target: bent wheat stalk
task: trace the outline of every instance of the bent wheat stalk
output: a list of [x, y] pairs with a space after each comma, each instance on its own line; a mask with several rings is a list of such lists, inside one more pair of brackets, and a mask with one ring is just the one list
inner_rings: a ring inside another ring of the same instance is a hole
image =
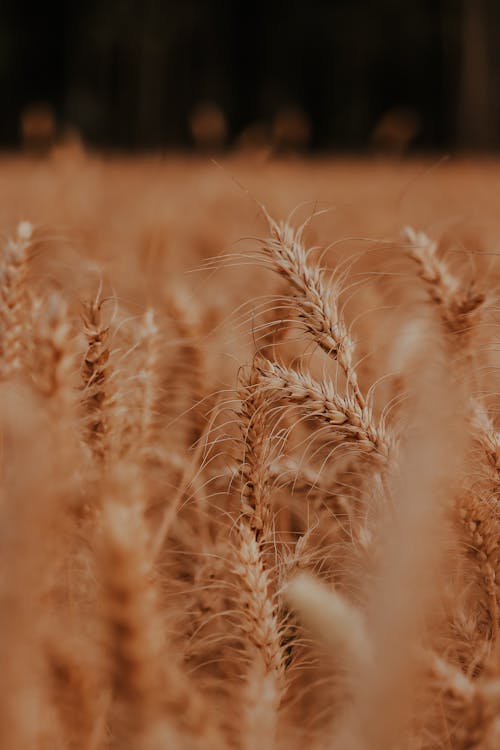
[[365, 398], [358, 384], [357, 374], [353, 362], [354, 343], [338, 306], [338, 299], [341, 288], [340, 284], [327, 280], [325, 272], [310, 261], [311, 250], [306, 249], [302, 240], [304, 225], [297, 230], [287, 222], [276, 222], [266, 213], [271, 232], [271, 238], [261, 241], [263, 254], [270, 259], [276, 272], [286, 279], [292, 291], [292, 299], [295, 304], [298, 316], [303, 323], [306, 330], [323, 351], [338, 362], [346, 377], [348, 385], [361, 409], [365, 407]]
[[339, 442], [348, 442], [355, 445], [361, 452], [374, 455], [383, 461], [387, 460], [394, 445], [394, 439], [387, 430], [384, 423], [376, 424], [372, 410], [368, 405], [361, 407], [357, 399], [348, 393], [342, 396], [337, 393], [332, 383], [326, 380], [318, 382], [308, 375], [268, 360], [260, 360], [256, 365], [261, 377], [261, 388], [277, 398], [301, 407], [310, 416], [327, 423], [331, 430], [330, 438]]

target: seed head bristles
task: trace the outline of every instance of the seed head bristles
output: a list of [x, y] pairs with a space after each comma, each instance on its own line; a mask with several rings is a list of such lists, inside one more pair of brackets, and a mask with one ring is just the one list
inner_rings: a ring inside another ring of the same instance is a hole
[[292, 297], [297, 309], [297, 315], [313, 338], [324, 352], [337, 361], [344, 372], [356, 400], [362, 409], [365, 405], [365, 399], [358, 385], [357, 376], [352, 359], [355, 346], [338, 306], [337, 301], [341, 289], [339, 284], [326, 279], [324, 271], [310, 261], [311, 250], [307, 250], [302, 243], [303, 227], [296, 229], [287, 222], [277, 222], [268, 217], [272, 237], [262, 241], [262, 251], [271, 261], [276, 271], [287, 280], [292, 290]]
[[[255, 346], [262, 355], [267, 358], [274, 357], [276, 352], [285, 343], [289, 330], [295, 319], [294, 309], [290, 302], [285, 281], [281, 280], [280, 284], [285, 287], [279, 295], [272, 297], [274, 304], [268, 309], [264, 308], [260, 324], [252, 328], [255, 340]], [[258, 309], [253, 311], [258, 313]]]
[[107, 342], [109, 327], [104, 324], [102, 316], [102, 308], [103, 302], [99, 292], [94, 300], [84, 304], [83, 321], [84, 325], [83, 332], [87, 339], [87, 347], [82, 367], [82, 377], [83, 403], [86, 414], [86, 439], [95, 457], [100, 461], [105, 460], [110, 427], [108, 409], [110, 403], [108, 363], [110, 353]]
[[282, 458], [272, 461], [268, 468], [269, 478], [274, 486], [285, 488], [292, 494], [302, 496], [314, 506], [325, 505], [333, 515], [346, 516], [351, 509], [345, 492], [337, 492], [337, 481], [331, 482], [323, 476], [322, 472], [309, 466], [303, 462], [299, 464], [291, 459]]
[[26, 287], [28, 256], [32, 235], [32, 225], [25, 221], [18, 224], [16, 237], [8, 240], [3, 248], [2, 266], [0, 274], [0, 377], [5, 378], [22, 367], [23, 351], [26, 345], [26, 329], [27, 301], [28, 293]]
[[[328, 506], [329, 511], [335, 515], [344, 516], [348, 514], [351, 509], [347, 492], [337, 492], [337, 489], [343, 490], [336, 477], [332, 484], [321, 472], [302, 462], [300, 464], [294, 460], [286, 457], [276, 458], [271, 456], [266, 470], [268, 484], [278, 489], [286, 489], [291, 495], [303, 497], [305, 501], [315, 506], [323, 505]], [[241, 467], [229, 467], [218, 477], [214, 480], [213, 484], [221, 487], [234, 486], [235, 481], [241, 479]]]
[[476, 290], [472, 281], [465, 286], [462, 280], [455, 275], [446, 261], [438, 255], [438, 244], [423, 232], [417, 231], [410, 227], [406, 227], [403, 231], [403, 236], [409, 242], [408, 251], [410, 257], [418, 263], [422, 280], [426, 283], [430, 298], [438, 306], [441, 318], [446, 329], [452, 334], [465, 334], [473, 324], [478, 322], [486, 296], [484, 292]]
[[283, 698], [285, 687], [284, 656], [280, 629], [270, 576], [263, 564], [261, 550], [253, 532], [247, 525], [242, 523], [239, 527], [239, 537], [236, 547], [234, 565], [234, 571], [238, 578], [239, 604], [241, 615], [241, 626], [245, 634], [249, 651], [250, 662], [245, 682], [243, 701], [244, 723], [242, 735], [246, 748], [273, 747], [277, 726], [278, 711]]
[[348, 393], [342, 396], [337, 393], [333, 384], [326, 380], [318, 382], [306, 374], [267, 360], [261, 360], [255, 363], [261, 377], [260, 388], [274, 395], [274, 397], [302, 407], [309, 415], [327, 423], [332, 429], [332, 438], [339, 442], [346, 441], [354, 444], [364, 453], [373, 454], [382, 459], [387, 460], [394, 442], [392, 436], [387, 432], [383, 423], [376, 425], [370, 405], [362, 407], [354, 396]]

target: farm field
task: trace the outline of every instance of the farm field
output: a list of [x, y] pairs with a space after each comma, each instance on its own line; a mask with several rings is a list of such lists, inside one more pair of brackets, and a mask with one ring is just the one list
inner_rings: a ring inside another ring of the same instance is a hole
[[500, 164], [493, 160], [266, 159], [264, 154], [221, 156], [218, 162], [198, 156], [105, 157], [67, 146], [42, 159], [4, 155], [0, 160], [1, 279], [0, 284], [0, 414], [2, 455], [0, 501], [0, 747], [9, 750], [196, 750], [272, 750], [308, 748], [315, 750], [494, 750], [500, 746], [500, 476], [498, 283], [500, 278]]

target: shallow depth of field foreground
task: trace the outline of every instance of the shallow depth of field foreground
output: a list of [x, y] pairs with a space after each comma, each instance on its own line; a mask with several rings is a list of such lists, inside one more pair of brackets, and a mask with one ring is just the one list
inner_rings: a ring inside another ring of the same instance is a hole
[[500, 514], [499, 341], [500, 167], [494, 163], [302, 161], [231, 157], [218, 164], [195, 158], [108, 160], [67, 148], [44, 160], [4, 159], [0, 164], [1, 284], [0, 288], [1, 458], [0, 517], [0, 748], [18, 750], [493, 750], [500, 748]]

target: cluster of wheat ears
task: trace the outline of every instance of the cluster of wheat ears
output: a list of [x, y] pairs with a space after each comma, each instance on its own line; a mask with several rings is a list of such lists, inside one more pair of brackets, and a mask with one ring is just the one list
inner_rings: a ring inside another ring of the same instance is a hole
[[[85, 302], [36, 272], [37, 229], [24, 220], [3, 244], [0, 274], [0, 341], [2, 460], [0, 499], [0, 745], [3, 750], [101, 750], [282, 749], [368, 750], [452, 748], [494, 750], [500, 746], [500, 513], [500, 432], [496, 429], [494, 369], [487, 355], [495, 347], [495, 294], [486, 278], [426, 234], [407, 227], [391, 244], [406, 271], [387, 275], [384, 282], [399, 299], [400, 325], [384, 327], [380, 304], [371, 342], [368, 310], [352, 311], [357, 289], [384, 269], [354, 275], [352, 257], [327, 268], [325, 251], [308, 243], [309, 222], [276, 221], [264, 211], [268, 235], [252, 241], [249, 251], [226, 253], [204, 265], [221, 276], [234, 265], [244, 275], [251, 263], [276, 279], [275, 293], [241, 315], [251, 331], [254, 353], [238, 366], [232, 389], [208, 374], [206, 332], [224, 324], [174, 285], [159, 305], [130, 313], [101, 277]], [[373, 345], [383, 347], [387, 371], [375, 371], [368, 355]]]

